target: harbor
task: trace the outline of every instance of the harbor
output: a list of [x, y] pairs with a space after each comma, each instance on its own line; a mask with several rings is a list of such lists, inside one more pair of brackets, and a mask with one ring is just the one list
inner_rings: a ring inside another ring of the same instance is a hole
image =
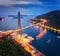
[[[20, 21], [21, 23], [20, 18], [20, 12], [18, 12], [18, 29], [14, 30], [10, 30], [3, 32], [1, 30], [0, 34], [0, 38], [5, 38], [5, 36], [7, 40], [10, 39], [14, 41], [12, 42], [15, 42], [20, 45], [22, 45], [20, 46], [24, 48], [22, 49], [26, 49], [24, 50], [32, 55], [30, 56], [46, 56], [44, 55], [39, 51], [31, 45], [32, 41], [34, 41], [34, 38], [30, 36], [29, 36], [26, 34], [22, 34], [22, 30], [32, 27], [33, 25], [23, 28], [21, 28], [21, 24]], [[19, 31], [20, 33], [21, 34], [18, 33]], [[10, 36], [10, 37], [9, 38], [9, 36]]]
[[0, 0], [0, 56], [60, 56], [60, 1], [56, 0]]

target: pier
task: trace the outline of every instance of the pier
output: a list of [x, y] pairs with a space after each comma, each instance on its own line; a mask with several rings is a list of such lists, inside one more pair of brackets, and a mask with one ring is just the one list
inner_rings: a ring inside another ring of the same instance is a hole
[[[32, 42], [34, 40], [34, 38], [30, 37], [30, 39], [29, 39], [29, 36], [28, 35], [26, 39], [24, 35], [23, 34], [21, 38], [19, 34], [17, 35], [15, 34], [15, 36], [13, 38], [14, 41], [17, 42], [19, 45], [21, 45], [25, 50], [26, 51], [31, 54], [31, 56], [46, 56], [36, 49], [36, 48], [35, 48], [29, 43]], [[12, 34], [12, 36], [14, 35]], [[32, 39], [30, 40], [30, 39]], [[31, 40], [32, 40], [32, 41]]]

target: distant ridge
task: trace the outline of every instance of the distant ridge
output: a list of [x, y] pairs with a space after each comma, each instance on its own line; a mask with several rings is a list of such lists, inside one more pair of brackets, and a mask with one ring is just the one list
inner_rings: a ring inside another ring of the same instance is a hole
[[40, 18], [43, 18], [48, 20], [47, 26], [48, 25], [57, 29], [60, 29], [60, 10], [55, 10], [53, 11], [52, 11], [42, 15], [40, 15], [34, 18], [42, 19]]

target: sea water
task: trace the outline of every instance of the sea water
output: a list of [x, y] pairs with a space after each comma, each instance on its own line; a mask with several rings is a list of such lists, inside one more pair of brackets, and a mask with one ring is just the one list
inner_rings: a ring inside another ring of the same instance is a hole
[[[37, 34], [41, 33], [40, 32], [40, 30], [35, 28], [36, 27], [33, 27], [26, 29], [21, 32], [24, 33], [28, 34], [28, 35], [33, 37], [35, 39], [32, 43], [32, 44], [35, 48], [41, 52], [46, 56], [60, 56], [60, 39], [59, 37], [58, 39], [56, 34], [52, 32], [47, 30], [46, 34], [42, 36], [42, 37], [37, 40], [36, 39]], [[19, 20], [12, 18], [7, 17], [6, 16], [5, 21], [1, 22], [3, 21], [0, 21], [0, 30], [4, 31], [7, 30], [17, 29], [17, 26], [18, 22], [17, 21]], [[32, 16], [28, 16], [26, 17], [21, 19], [21, 23], [22, 27], [29, 26], [30, 24], [28, 21], [32, 18], [34, 17]]]

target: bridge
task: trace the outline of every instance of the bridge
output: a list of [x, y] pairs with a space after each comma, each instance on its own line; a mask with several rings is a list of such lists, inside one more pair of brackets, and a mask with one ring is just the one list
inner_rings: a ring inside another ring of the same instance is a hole
[[60, 30], [49, 26], [45, 25], [41, 23], [39, 23], [35, 24], [41, 27], [45, 28], [49, 30], [51, 30], [58, 33], [59, 34], [60, 34]]
[[[56, 32], [59, 34], [60, 34], [60, 30], [50, 26], [49, 26], [44, 23], [48, 23], [49, 22], [45, 19], [39, 19], [35, 18], [37, 19], [33, 19], [28, 22], [32, 23], [32, 25], [37, 25], [43, 28]], [[35, 22], [38, 21], [40, 23]]]

